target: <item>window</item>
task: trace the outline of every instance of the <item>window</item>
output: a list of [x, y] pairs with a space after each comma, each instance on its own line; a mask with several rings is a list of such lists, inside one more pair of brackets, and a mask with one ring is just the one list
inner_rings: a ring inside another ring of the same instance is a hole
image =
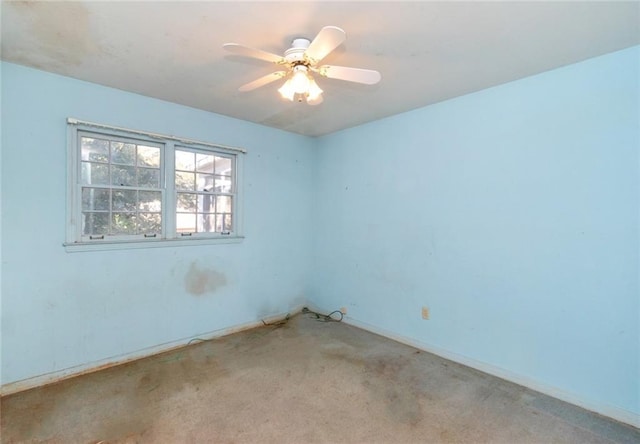
[[233, 158], [219, 154], [200, 152], [181, 147], [175, 151], [175, 185], [177, 196], [177, 205], [176, 228], [181, 235], [185, 233], [202, 233], [215, 232], [227, 234], [233, 230], [233, 170]]
[[162, 215], [161, 162], [162, 145], [83, 131], [78, 133], [78, 142], [80, 149], [80, 175], [81, 213], [80, 217], [81, 235], [85, 240], [125, 237], [136, 235], [155, 237], [162, 233]]
[[116, 128], [69, 119], [69, 171], [67, 248], [109, 245], [116, 249], [118, 245], [155, 246], [159, 244], [194, 243], [189, 241], [221, 242], [241, 238], [240, 219], [240, 178], [242, 150], [214, 145], [202, 142], [186, 141], [173, 137]]

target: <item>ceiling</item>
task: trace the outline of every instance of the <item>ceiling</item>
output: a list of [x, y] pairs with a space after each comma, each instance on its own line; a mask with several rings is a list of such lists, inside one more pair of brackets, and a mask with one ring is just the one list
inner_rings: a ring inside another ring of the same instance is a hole
[[[294, 2], [94, 2], [2, 2], [2, 56], [3, 60], [309, 136], [318, 136], [490, 87], [617, 50], [640, 44], [640, 2], [342, 2], [316, 1]], [[283, 55], [294, 37], [313, 38], [324, 25], [336, 25], [347, 32], [347, 41], [324, 59], [322, 63], [380, 70], [383, 81], [373, 86], [315, 77], [324, 92], [324, 102], [317, 106], [284, 101], [276, 92], [282, 80], [250, 92], [237, 92], [239, 86], [278, 69], [271, 63], [229, 54], [221, 46], [229, 41]]]

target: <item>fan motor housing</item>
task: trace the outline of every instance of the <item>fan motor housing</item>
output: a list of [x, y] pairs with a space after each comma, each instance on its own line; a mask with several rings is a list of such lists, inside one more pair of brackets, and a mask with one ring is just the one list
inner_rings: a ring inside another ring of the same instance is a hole
[[300, 62], [304, 61], [304, 54], [306, 50], [310, 44], [310, 40], [303, 38], [297, 38], [292, 41], [291, 48], [285, 51], [284, 58], [289, 62]]

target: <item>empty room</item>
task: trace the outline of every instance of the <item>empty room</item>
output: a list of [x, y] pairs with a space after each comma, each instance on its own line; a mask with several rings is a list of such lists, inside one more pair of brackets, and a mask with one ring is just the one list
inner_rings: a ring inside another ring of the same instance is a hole
[[307, 443], [640, 443], [640, 2], [342, 2], [338, 1], [66, 2], [2, 1], [1, 10], [0, 441], [4, 443]]

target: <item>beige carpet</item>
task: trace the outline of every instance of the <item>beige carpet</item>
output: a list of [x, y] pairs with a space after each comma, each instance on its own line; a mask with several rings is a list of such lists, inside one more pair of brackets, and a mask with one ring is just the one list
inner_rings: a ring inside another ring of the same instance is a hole
[[497, 443], [640, 443], [640, 431], [502, 380], [341, 323], [321, 323], [310, 315], [298, 315], [284, 325], [263, 327], [207, 342], [200, 342], [179, 350], [2, 398], [1, 424], [2, 442], [94, 443], [98, 442], [191, 443], [221, 442], [254, 443], [305, 443], [309, 442], [346, 443], [436, 443], [440, 442]]

